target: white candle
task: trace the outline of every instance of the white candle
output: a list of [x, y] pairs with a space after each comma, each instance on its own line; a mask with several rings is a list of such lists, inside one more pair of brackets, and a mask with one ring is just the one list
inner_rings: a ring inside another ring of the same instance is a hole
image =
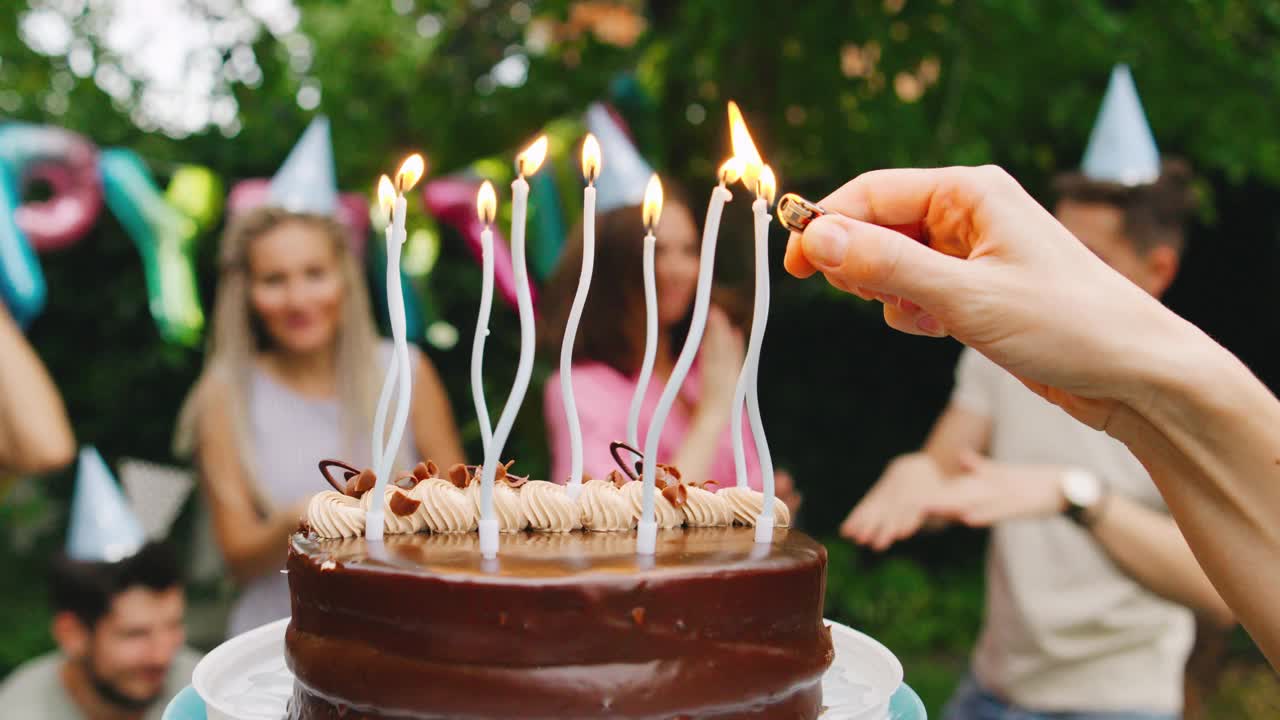
[[656, 245], [655, 229], [660, 220], [663, 202], [663, 192], [658, 176], [653, 174], [646, 189], [642, 209], [642, 219], [647, 231], [643, 244], [643, 278], [646, 314], [646, 342], [640, 371], [629, 410], [627, 430], [627, 441], [634, 448], [640, 448], [638, 427], [640, 413], [655, 362], [658, 325], [657, 308], [655, 259]]
[[733, 198], [726, 185], [735, 179], [740, 165], [733, 158], [721, 168], [719, 185], [713, 189], [704, 226], [698, 280], [690, 328], [684, 344], [650, 421], [645, 441], [643, 463], [642, 512], [638, 523], [637, 552], [643, 555], [653, 555], [656, 551], [656, 525], [654, 510], [658, 445], [667, 416], [682, 386], [699, 348], [709, 310], [716, 244], [723, 206]]
[[545, 157], [547, 140], [544, 135], [517, 157], [518, 176], [512, 184], [513, 200], [511, 252], [521, 330], [521, 341], [517, 371], [513, 386], [494, 431], [489, 449], [485, 454], [481, 490], [481, 509], [479, 525], [480, 550], [484, 557], [496, 557], [498, 546], [498, 524], [493, 507], [493, 486], [501, 454], [527, 390], [532, 371], [535, 337], [534, 317], [525, 258], [525, 232], [529, 186], [524, 176], [537, 171]]
[[[757, 543], [771, 542], [774, 524], [775, 480], [771, 455], [761, 418], [758, 399], [758, 381], [759, 359], [770, 304], [770, 284], [768, 262], [768, 233], [771, 216], [768, 211], [772, 200], [776, 183], [771, 169], [765, 166], [760, 178], [757, 199], [753, 204], [755, 259], [755, 297], [752, 323], [743, 373], [749, 374], [746, 397], [747, 409], [753, 437], [759, 458], [762, 477], [763, 502], [761, 512], [756, 521], [755, 539]], [[735, 434], [741, 434], [741, 423], [735, 429]]]
[[[731, 427], [737, 486], [745, 489], [749, 484], [749, 475], [745, 455], [743, 432], [743, 411], [749, 397], [757, 397], [759, 356], [768, 312], [770, 289], [767, 261], [767, 232], [769, 220], [767, 200], [758, 195], [752, 207], [754, 217], [755, 285], [752, 323], [747, 348], [735, 388], [732, 411]], [[757, 432], [756, 427], [759, 422], [758, 407], [750, 421], [762, 469], [772, 466], [767, 444], [762, 445], [763, 430]]]
[[761, 468], [763, 497], [762, 510], [756, 521], [755, 539], [757, 543], [771, 542], [774, 523], [774, 475], [771, 456], [761, 420], [758, 399], [758, 378], [759, 356], [767, 319], [770, 291], [768, 269], [768, 230], [771, 217], [768, 212], [776, 187], [776, 180], [772, 171], [764, 162], [754, 144], [739, 108], [732, 100], [728, 105], [731, 138], [735, 156], [743, 159], [743, 181], [758, 197], [753, 204], [755, 264], [755, 292], [753, 318], [748, 346], [735, 390], [732, 433], [738, 486], [747, 486], [747, 474], [742, 435], [742, 406], [745, 402]]
[[471, 362], [471, 389], [481, 435], [483, 452], [487, 455], [492, 441], [492, 427], [484, 394], [482, 369], [484, 348], [489, 329], [495, 273], [492, 223], [496, 214], [496, 194], [492, 184], [486, 179], [477, 194], [477, 212], [485, 227], [481, 233], [482, 261], [482, 288], [477, 323], [473, 343]]
[[[421, 155], [414, 154], [405, 160], [396, 176], [396, 195], [393, 203], [391, 227], [386, 237], [387, 263], [387, 291], [388, 309], [395, 349], [395, 361], [388, 366], [388, 378], [398, 374], [398, 399], [395, 416], [390, 433], [380, 457], [376, 458], [374, 498], [381, 498], [393, 468], [407, 422], [411, 397], [411, 378], [412, 370], [408, 350], [406, 317], [400, 273], [400, 257], [403, 244], [407, 237], [405, 226], [407, 207], [404, 193], [413, 187], [426, 169]], [[382, 502], [372, 502], [366, 517], [366, 540], [382, 541], [384, 528], [384, 508]], [[384, 394], [388, 394], [389, 379], [384, 384]]]
[[[386, 438], [385, 433], [386, 415], [394, 388], [397, 375], [398, 356], [393, 352], [385, 376], [374, 417], [374, 423], [371, 441], [371, 465], [376, 466], [381, 458]], [[387, 255], [387, 269], [390, 273], [390, 260], [395, 239], [395, 232], [392, 220], [395, 194], [390, 179], [383, 175], [380, 181], [379, 195], [387, 198], [385, 205], [387, 212], [387, 226], [385, 230], [385, 244]]]
[[582, 159], [583, 174], [587, 182], [583, 196], [583, 239], [582, 262], [579, 279], [562, 342], [560, 357], [560, 378], [563, 406], [569, 430], [571, 447], [571, 472], [566, 488], [569, 497], [575, 500], [580, 490], [583, 474], [583, 454], [580, 421], [577, 410], [572, 379], [572, 357], [577, 331], [588, 294], [593, 270], [595, 247], [595, 216], [596, 190], [593, 184], [600, 172], [601, 156], [599, 144], [594, 135], [588, 134], [583, 142]]
[[643, 277], [646, 317], [646, 339], [642, 363], [628, 414], [627, 441], [634, 448], [640, 448], [639, 431], [639, 418], [655, 362], [658, 325], [656, 297], [655, 257], [656, 239], [651, 226], [643, 241]]

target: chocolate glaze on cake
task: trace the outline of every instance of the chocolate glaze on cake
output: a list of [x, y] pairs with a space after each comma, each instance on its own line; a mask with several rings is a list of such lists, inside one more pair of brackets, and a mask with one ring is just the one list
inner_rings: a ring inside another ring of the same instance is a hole
[[553, 718], [816, 718], [821, 707], [821, 678], [834, 657], [830, 636], [821, 619], [827, 555], [823, 547], [799, 531], [778, 529], [771, 545], [756, 545], [751, 527], [662, 530], [654, 557], [637, 556], [634, 533], [522, 533], [504, 536], [497, 560], [482, 560], [476, 534], [388, 536], [383, 544], [362, 539], [323, 539], [301, 532], [292, 538], [288, 567], [293, 613], [286, 640], [286, 658], [297, 680], [289, 712], [290, 719]]

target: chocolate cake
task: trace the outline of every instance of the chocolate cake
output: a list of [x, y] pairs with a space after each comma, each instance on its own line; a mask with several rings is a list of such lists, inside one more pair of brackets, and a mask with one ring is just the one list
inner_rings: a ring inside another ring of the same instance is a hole
[[[823, 622], [826, 550], [803, 532], [777, 527], [771, 543], [756, 543], [751, 526], [675, 527], [660, 531], [654, 556], [636, 555], [634, 531], [609, 532], [512, 530], [503, 534], [497, 559], [483, 559], [473, 523], [437, 520], [434, 527], [459, 530], [422, 532], [431, 521], [413, 522], [427, 504], [449, 505], [448, 492], [468, 493], [444, 480], [421, 478], [387, 486], [388, 529], [401, 528], [381, 542], [367, 542], [359, 532], [347, 533], [332, 511], [361, 501], [330, 492], [310, 516], [315, 522], [292, 537], [287, 568], [292, 599], [292, 619], [286, 637], [286, 658], [296, 680], [288, 717], [292, 720], [467, 718], [716, 718], [816, 718], [821, 708], [821, 678], [834, 658], [829, 632]], [[690, 519], [723, 516], [707, 509], [720, 493], [693, 487], [672, 493], [669, 478], [667, 495]], [[595, 486], [596, 494], [628, 496], [614, 487]], [[511, 494], [516, 503], [527, 491], [521, 478]], [[705, 506], [690, 512], [682, 507], [689, 496]], [[454, 485], [468, 484], [465, 471]], [[557, 486], [538, 490], [555, 496]], [[434, 474], [420, 466], [418, 476]]]
[[289, 717], [299, 720], [379, 718], [815, 718], [821, 702], [820, 679], [833, 658], [830, 637], [821, 619], [827, 553], [801, 532], [779, 529], [771, 546], [756, 546], [751, 528], [670, 529], [659, 534], [658, 553], [650, 560], [636, 557], [633, 535], [612, 533], [520, 534], [504, 537], [500, 557], [490, 566], [481, 559], [476, 534], [391, 536], [380, 546], [358, 538], [328, 540], [300, 533], [293, 538], [288, 565], [293, 611], [286, 644], [288, 663], [297, 680]]

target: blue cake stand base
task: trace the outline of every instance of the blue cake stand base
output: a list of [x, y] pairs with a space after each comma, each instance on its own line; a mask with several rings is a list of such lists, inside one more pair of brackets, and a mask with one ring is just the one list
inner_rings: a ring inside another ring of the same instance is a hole
[[[161, 720], [206, 720], [205, 704], [191, 686], [187, 686], [170, 701]], [[927, 714], [924, 705], [916, 693], [904, 682], [892, 696], [888, 720], [927, 720]]]

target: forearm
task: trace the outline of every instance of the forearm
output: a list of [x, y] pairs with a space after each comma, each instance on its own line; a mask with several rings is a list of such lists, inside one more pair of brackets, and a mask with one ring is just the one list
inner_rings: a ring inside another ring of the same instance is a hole
[[676, 455], [673, 464], [679, 469], [686, 480], [694, 482], [701, 482], [712, 479], [725, 483], [731, 482], [732, 478], [710, 478], [709, 474], [720, 440], [721, 434], [728, 424], [728, 419], [717, 412], [700, 410], [695, 415]]
[[1199, 332], [1184, 329], [1170, 336], [1182, 341], [1151, 358], [1148, 395], [1128, 403], [1110, 422], [1108, 432], [1125, 442], [1146, 467], [1161, 490], [1177, 523], [1204, 571], [1274, 665], [1280, 665], [1280, 607], [1274, 603], [1280, 592], [1280, 525], [1280, 403], [1237, 359]]
[[46, 369], [6, 310], [0, 307], [0, 470], [13, 470], [21, 472], [41, 472], [57, 468], [70, 462], [74, 456], [75, 444], [64, 403]]
[[415, 440], [419, 453], [424, 460], [431, 460], [441, 468], [448, 468], [455, 464], [467, 462], [458, 431], [455, 425], [451, 414], [433, 414], [439, 419], [435, 422], [430, 422], [423, 428], [415, 431]]
[[289, 537], [297, 529], [300, 518], [287, 511], [277, 511], [253, 525], [237, 528], [233, 531], [220, 532], [223, 555], [229, 569], [237, 582], [243, 583], [281, 568], [286, 557]]
[[1166, 515], [1146, 507], [1123, 495], [1113, 494], [1107, 498], [1091, 528], [1093, 534], [1111, 558], [1124, 572], [1153, 593], [1194, 610], [1214, 622], [1224, 626], [1233, 622], [1234, 616], [1202, 570], [1174, 521]]

